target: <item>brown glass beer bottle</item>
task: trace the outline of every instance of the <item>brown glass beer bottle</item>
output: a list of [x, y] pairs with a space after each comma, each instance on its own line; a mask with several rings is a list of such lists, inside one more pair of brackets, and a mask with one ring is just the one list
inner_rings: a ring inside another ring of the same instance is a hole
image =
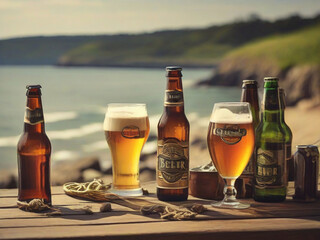
[[[257, 85], [257, 81], [253, 80], [243, 80], [241, 102], [246, 102], [250, 103], [250, 108], [252, 113], [254, 130], [255, 129], [256, 129], [260, 122], [259, 116], [260, 114], [259, 105]], [[253, 154], [246, 168], [243, 173], [252, 175], [252, 179], [253, 177], [254, 170], [253, 165], [254, 159], [254, 154]]]
[[157, 196], [159, 200], [168, 201], [180, 201], [187, 200], [188, 196], [189, 159], [189, 123], [184, 112], [184, 104], [182, 82], [181, 78], [182, 76], [181, 72], [182, 68], [178, 67], [167, 67], [167, 86], [164, 103], [164, 111], [158, 123], [158, 142], [157, 155], [158, 159], [157, 166]]
[[[241, 98], [241, 102], [246, 102], [250, 103], [250, 108], [252, 113], [254, 130], [256, 129], [260, 122], [259, 116], [260, 112], [258, 94], [258, 86], [257, 81], [253, 80], [243, 80]], [[237, 198], [251, 198], [253, 194], [254, 174], [255, 153], [253, 153], [250, 159], [248, 164], [245, 169], [241, 175], [237, 180], [235, 185], [237, 190]]]
[[50, 173], [50, 166], [51, 144], [45, 132], [43, 112], [42, 106], [40, 85], [27, 85], [27, 101], [24, 122], [24, 131], [18, 143], [17, 147], [19, 187], [18, 200], [28, 202], [34, 199], [41, 199], [47, 204], [51, 205]]

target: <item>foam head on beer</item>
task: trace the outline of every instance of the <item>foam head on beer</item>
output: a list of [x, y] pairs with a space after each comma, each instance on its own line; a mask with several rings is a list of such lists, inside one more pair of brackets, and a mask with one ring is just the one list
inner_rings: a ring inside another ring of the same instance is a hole
[[124, 127], [129, 126], [127, 125], [138, 127], [140, 131], [141, 130], [146, 130], [147, 126], [146, 122], [146, 118], [148, 117], [147, 113], [146, 106], [145, 104], [109, 104], [107, 110], [105, 117], [104, 126], [104, 130], [107, 131], [122, 131]]
[[223, 106], [219, 103], [215, 104], [210, 118], [210, 122], [218, 123], [235, 124], [242, 124], [251, 123], [252, 121], [252, 116], [250, 113], [250, 108], [244, 106], [244, 102], [240, 104], [235, 102], [236, 103], [228, 103], [227, 106], [225, 102]]

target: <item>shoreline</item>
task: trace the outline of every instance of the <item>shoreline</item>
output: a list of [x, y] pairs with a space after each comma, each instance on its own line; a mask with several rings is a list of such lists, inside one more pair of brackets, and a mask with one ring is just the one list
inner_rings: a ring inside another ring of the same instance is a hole
[[149, 64], [144, 65], [136, 64], [109, 64], [105, 65], [85, 64], [0, 64], [0, 68], [3, 67], [20, 67], [45, 66], [49, 67], [66, 68], [121, 68], [142, 69], [162, 69], [166, 67], [167, 66], [176, 66], [176, 65], [184, 67], [182, 68], [195, 69], [216, 69], [218, 66], [218, 64], [183, 64], [179, 63], [173, 64], [175, 63], [169, 64], [160, 64], [156, 63], [154, 64]]

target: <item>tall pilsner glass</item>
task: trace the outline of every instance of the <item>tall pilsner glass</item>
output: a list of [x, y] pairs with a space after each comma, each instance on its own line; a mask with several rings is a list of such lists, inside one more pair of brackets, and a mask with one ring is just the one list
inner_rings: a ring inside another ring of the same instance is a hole
[[251, 111], [250, 108], [250, 104], [245, 102], [227, 102], [223, 103], [218, 103], [214, 105], [209, 126], [207, 139], [210, 155], [214, 164], [220, 175], [225, 180], [224, 199], [220, 202], [211, 203], [213, 207], [242, 209], [250, 207], [250, 204], [239, 203], [236, 198], [236, 190], [234, 186], [235, 181], [242, 173], [251, 157], [254, 147], [254, 130]]
[[139, 180], [139, 164], [140, 154], [149, 134], [150, 128], [149, 121], [145, 104], [108, 104], [107, 111], [105, 116], [104, 125], [105, 136], [111, 152], [112, 158], [113, 182], [111, 192], [124, 196], [142, 196], [142, 191]]

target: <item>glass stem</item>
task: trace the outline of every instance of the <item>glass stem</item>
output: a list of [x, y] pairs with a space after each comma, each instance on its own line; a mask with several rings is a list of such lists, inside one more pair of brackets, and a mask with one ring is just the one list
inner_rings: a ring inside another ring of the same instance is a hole
[[226, 204], [238, 204], [236, 197], [237, 192], [234, 186], [236, 179], [224, 179], [225, 183], [224, 192], [224, 197], [223, 202]]

